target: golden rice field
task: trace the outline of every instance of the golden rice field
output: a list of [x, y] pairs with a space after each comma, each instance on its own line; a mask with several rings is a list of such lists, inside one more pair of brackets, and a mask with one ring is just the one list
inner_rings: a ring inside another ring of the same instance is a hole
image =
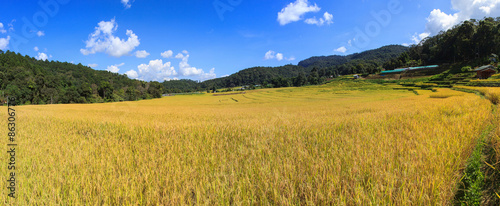
[[[223, 96], [201, 95], [167, 97], [160, 99], [135, 102], [83, 105], [18, 106], [18, 196], [15, 201], [1, 194], [0, 202], [15, 205], [218, 205], [451, 205], [467, 160], [486, 124], [492, 119], [490, 102], [473, 94], [465, 93], [430, 99], [431, 94], [444, 94], [457, 92], [447, 89], [416, 95], [412, 92], [366, 83], [335, 82], [324, 86], [255, 90], [243, 94]], [[2, 110], [0, 125], [6, 125], [6, 114]], [[0, 174], [8, 174], [7, 166], [0, 166]], [[0, 165], [7, 165], [7, 158], [1, 158]], [[6, 188], [6, 181], [0, 181], [0, 188]]]

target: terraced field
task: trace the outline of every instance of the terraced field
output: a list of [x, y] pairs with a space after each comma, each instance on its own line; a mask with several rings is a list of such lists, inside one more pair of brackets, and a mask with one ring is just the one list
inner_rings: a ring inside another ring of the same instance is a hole
[[[248, 204], [307, 205], [443, 205], [452, 203], [464, 167], [484, 128], [492, 119], [490, 101], [473, 94], [446, 95], [457, 91], [442, 88], [436, 92], [422, 91], [420, 96], [412, 92], [376, 84], [343, 81], [320, 86], [256, 90], [234, 95], [214, 96], [210, 94], [177, 96], [145, 101], [87, 105], [18, 106], [19, 174], [18, 198], [14, 201], [2, 195], [0, 199], [3, 203], [21, 205], [175, 205], [193, 204], [210, 205]], [[0, 125], [6, 125], [6, 114], [2, 112]], [[7, 168], [1, 166], [0, 174], [8, 174]], [[0, 187], [6, 188], [6, 181], [0, 181]], [[2, 158], [1, 165], [7, 165], [6, 158]], [[436, 94], [444, 94], [439, 98], [430, 98]]]

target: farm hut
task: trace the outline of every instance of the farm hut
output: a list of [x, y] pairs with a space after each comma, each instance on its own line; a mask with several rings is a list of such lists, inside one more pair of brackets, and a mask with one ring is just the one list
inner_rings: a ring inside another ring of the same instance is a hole
[[354, 79], [359, 79], [361, 77], [358, 75], [354, 75], [354, 77], [353, 75]]
[[491, 65], [485, 65], [487, 66], [483, 66], [476, 69], [473, 71], [477, 72], [477, 77], [480, 79], [486, 79], [490, 77], [494, 74], [496, 73], [495, 67], [494, 67]]
[[498, 55], [492, 53], [489, 58], [491, 62], [497, 63], [498, 61]]

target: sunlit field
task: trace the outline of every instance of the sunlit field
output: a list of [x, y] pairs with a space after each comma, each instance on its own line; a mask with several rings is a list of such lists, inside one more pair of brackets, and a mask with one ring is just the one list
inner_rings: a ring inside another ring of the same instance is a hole
[[[257, 90], [235, 95], [217, 96], [210, 94], [178, 96], [146, 101], [85, 105], [16, 106], [18, 117], [18, 198], [14, 201], [0, 195], [1, 202], [20, 205], [183, 205], [185, 204], [222, 205], [274, 204], [281, 205], [451, 205], [465, 165], [485, 126], [492, 118], [490, 101], [473, 94], [443, 89], [433, 92], [416, 93], [376, 84], [336, 82], [322, 86]], [[6, 125], [7, 115], [1, 111], [1, 125]], [[8, 174], [7, 166], [0, 166], [0, 174]], [[7, 158], [1, 158], [0, 165], [7, 165]], [[6, 181], [0, 181], [0, 187], [6, 188]]]

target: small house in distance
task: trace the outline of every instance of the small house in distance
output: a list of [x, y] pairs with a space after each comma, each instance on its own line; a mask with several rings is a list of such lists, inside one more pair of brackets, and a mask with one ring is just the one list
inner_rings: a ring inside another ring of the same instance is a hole
[[477, 77], [480, 79], [487, 79], [492, 76], [492, 75], [496, 73], [495, 67], [491, 65], [485, 65], [487, 66], [483, 66], [476, 69], [473, 71], [477, 72]]

